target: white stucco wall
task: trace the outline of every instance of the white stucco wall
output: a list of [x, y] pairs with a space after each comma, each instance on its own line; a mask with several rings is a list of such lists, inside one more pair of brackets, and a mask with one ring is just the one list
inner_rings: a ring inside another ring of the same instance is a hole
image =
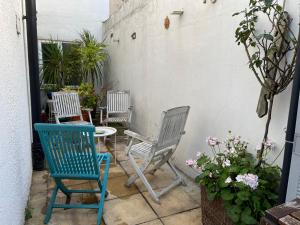
[[1, 105], [0, 110], [0, 190], [0, 224], [11, 225], [20, 225], [24, 224], [24, 210], [26, 206], [31, 180], [32, 169], [31, 154], [31, 133], [27, 79], [26, 58], [24, 36], [22, 24], [21, 25], [21, 34], [17, 36], [16, 27], [16, 16], [22, 18], [22, 0], [11, 0], [9, 1], [0, 1], [0, 49], [0, 75], [1, 79], [0, 86], [0, 101]]
[[51, 37], [54, 39], [66, 41], [72, 41], [79, 38], [79, 33], [84, 29], [91, 31], [100, 41], [102, 37], [102, 22], [108, 18], [109, 14], [109, 0], [39, 0], [36, 1], [38, 14], [37, 13], [38, 35], [38, 39], [48, 39]]
[[[107, 73], [116, 88], [131, 90], [135, 114], [134, 112], [133, 128], [146, 135], [154, 135], [158, 125], [161, 111], [175, 106], [190, 105], [191, 109], [186, 128], [186, 133], [176, 153], [176, 165], [188, 173], [192, 172], [184, 164], [185, 160], [194, 156], [199, 151], [209, 151], [205, 141], [207, 136], [225, 137], [228, 130], [243, 137], [251, 143], [250, 148], [254, 150], [256, 146], [262, 139], [266, 119], [259, 119], [255, 113], [260, 91], [260, 86], [247, 65], [247, 59], [243, 48], [235, 44], [234, 32], [240, 18], [233, 18], [232, 14], [247, 7], [249, 0], [234, 0], [218, 1], [214, 4], [191, 0], [130, 0], [122, 6], [119, 12], [113, 15], [105, 24], [105, 35], [110, 57], [107, 69]], [[282, 148], [285, 136], [284, 129], [287, 123], [288, 110], [290, 99], [290, 88], [275, 99], [274, 111], [269, 136], [277, 144], [277, 152]], [[294, 19], [293, 26], [296, 31], [299, 20], [299, 0], [287, 0], [286, 8]], [[184, 9], [184, 13], [182, 17], [170, 15], [171, 11]], [[171, 22], [169, 30], [164, 29], [164, 19], [167, 15]], [[132, 40], [130, 36], [136, 31], [136, 40]], [[276, 163], [281, 164], [282, 156]]]

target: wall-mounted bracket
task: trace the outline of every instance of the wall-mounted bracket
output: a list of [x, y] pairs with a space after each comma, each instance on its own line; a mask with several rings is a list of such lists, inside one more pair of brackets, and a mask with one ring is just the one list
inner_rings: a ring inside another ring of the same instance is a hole
[[177, 15], [181, 16], [185, 13], [184, 12], [183, 10], [177, 10], [175, 11], [174, 11], [170, 14], [173, 15]]
[[[210, 0], [212, 4], [213, 2], [213, 4], [216, 3], [217, 0]], [[203, 0], [203, 3], [206, 4], [207, 2], [207, 0]]]

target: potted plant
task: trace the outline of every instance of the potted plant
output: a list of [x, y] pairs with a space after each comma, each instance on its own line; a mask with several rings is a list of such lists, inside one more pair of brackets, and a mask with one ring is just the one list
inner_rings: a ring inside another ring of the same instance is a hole
[[78, 42], [78, 46], [77, 51], [80, 58], [80, 65], [82, 80], [84, 82], [92, 82], [95, 86], [95, 84], [99, 84], [102, 85], [103, 83], [103, 64], [107, 57], [107, 55], [105, 51], [105, 45], [102, 43], [97, 41], [97, 40], [89, 31], [85, 30], [83, 30], [83, 31], [80, 35], [80, 39]]
[[[248, 143], [244, 141], [238, 136], [232, 136], [230, 131], [229, 135], [225, 141], [221, 142], [216, 138], [208, 137], [207, 142], [211, 148], [212, 158], [205, 154], [198, 153], [196, 160], [191, 159], [186, 161], [186, 164], [199, 170], [200, 175], [196, 177], [196, 182], [201, 185], [201, 194], [203, 224], [208, 225], [229, 225], [236, 224], [240, 225], [253, 224], [258, 224], [265, 211], [277, 203], [278, 195], [278, 189], [280, 178], [280, 168], [264, 161], [260, 165], [254, 156], [248, 152]], [[266, 157], [273, 147], [271, 140], [264, 143], [265, 152], [264, 156]]]
[[[82, 108], [85, 109], [91, 109], [93, 110], [91, 114], [94, 119], [95, 117], [97, 102], [97, 95], [96, 95], [92, 84], [88, 83], [83, 83], [79, 86], [78, 91], [78, 95], [79, 93]], [[83, 116], [86, 118], [84, 119], [88, 119], [88, 114], [83, 110]]]

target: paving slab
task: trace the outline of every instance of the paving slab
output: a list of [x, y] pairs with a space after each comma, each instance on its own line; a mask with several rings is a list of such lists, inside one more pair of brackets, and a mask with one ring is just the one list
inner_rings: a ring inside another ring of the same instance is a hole
[[103, 218], [106, 225], [134, 225], [142, 223], [151, 221], [157, 219], [157, 216], [151, 208], [147, 203], [141, 194], [136, 194], [130, 196], [116, 199], [105, 202]]
[[[60, 209], [54, 209], [50, 220], [48, 224], [49, 225], [96, 225], [97, 219], [97, 210], [93, 209], [66, 209], [68, 210]], [[104, 225], [104, 223], [101, 224]]]
[[[108, 177], [111, 178], [123, 176], [127, 175], [126, 174], [122, 167], [121, 166], [117, 164], [118, 165], [111, 164], [109, 170], [109, 172]], [[103, 167], [105, 166], [102, 167], [101, 165], [101, 169], [100, 171], [102, 176], [104, 174]]]
[[189, 211], [185, 212], [184, 212], [170, 216], [161, 219], [163, 220], [164, 225], [181, 225], [185, 224], [188, 225], [202, 225], [202, 221], [201, 210], [200, 208]]
[[114, 196], [114, 198], [118, 197], [118, 198], [127, 196], [131, 195], [136, 194], [139, 192], [136, 186], [134, 185], [133, 185], [130, 187], [126, 187], [125, 184], [128, 178], [127, 176], [123, 176], [121, 177], [109, 178], [107, 184], [107, 191], [108, 189], [110, 196], [108, 197], [113, 198]]
[[142, 193], [146, 198], [149, 203], [157, 214], [160, 216], [158, 217], [164, 217], [175, 214], [185, 211], [200, 207], [200, 204], [198, 203], [194, 200], [185, 192], [181, 186], [178, 186], [166, 194], [160, 197], [160, 200], [161, 204], [158, 204], [153, 200], [148, 192], [144, 192]]
[[158, 219], [144, 223], [138, 224], [141, 225], [163, 225], [163, 223]]

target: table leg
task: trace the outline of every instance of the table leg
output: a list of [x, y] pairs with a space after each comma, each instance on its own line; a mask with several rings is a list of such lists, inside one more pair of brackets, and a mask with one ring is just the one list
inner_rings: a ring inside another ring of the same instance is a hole
[[96, 138], [98, 139], [98, 150], [99, 152], [97, 153], [101, 153], [101, 142], [100, 137]]
[[115, 134], [114, 137], [115, 135], [114, 140], [115, 138], [114, 143], [114, 148], [115, 162], [115, 166], [117, 164], [117, 160], [116, 147], [116, 132]]

